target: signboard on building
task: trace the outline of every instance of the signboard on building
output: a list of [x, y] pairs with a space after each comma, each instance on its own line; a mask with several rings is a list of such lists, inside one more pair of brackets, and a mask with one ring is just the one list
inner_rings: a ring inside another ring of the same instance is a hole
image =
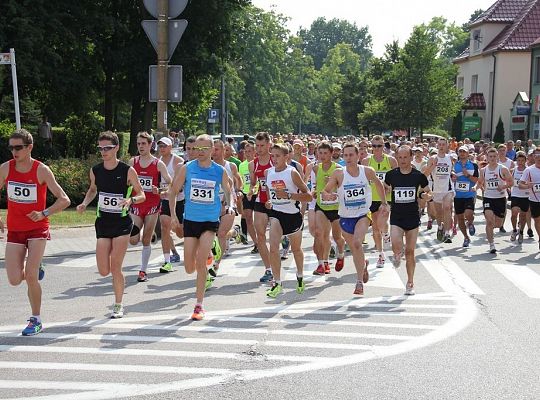
[[477, 141], [481, 139], [482, 118], [477, 116], [467, 116], [463, 118], [462, 131], [462, 139], [468, 138], [472, 141]]
[[514, 131], [522, 131], [526, 130], [528, 121], [528, 119], [526, 115], [516, 115], [511, 117], [511, 130]]

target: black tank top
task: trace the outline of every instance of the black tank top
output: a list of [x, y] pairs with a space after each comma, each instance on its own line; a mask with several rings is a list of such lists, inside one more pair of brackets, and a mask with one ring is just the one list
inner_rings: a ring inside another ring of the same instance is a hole
[[104, 193], [116, 195], [120, 195], [123, 197], [130, 197], [131, 193], [131, 188], [128, 184], [128, 173], [130, 166], [124, 162], [120, 161], [114, 170], [107, 170], [102, 162], [91, 168], [95, 177], [95, 182], [97, 189], [98, 204], [97, 215], [98, 217], [117, 218], [129, 217], [127, 210], [121, 213], [112, 213], [100, 210], [99, 203], [99, 199], [100, 193]]

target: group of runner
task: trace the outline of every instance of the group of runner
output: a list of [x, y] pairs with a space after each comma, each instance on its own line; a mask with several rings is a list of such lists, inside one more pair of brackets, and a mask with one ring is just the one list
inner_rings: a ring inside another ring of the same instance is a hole
[[[313, 251], [318, 259], [317, 267], [308, 273], [323, 275], [331, 273], [330, 254], [335, 253], [335, 272], [344, 269], [346, 247], [350, 250], [357, 277], [353, 293], [362, 296], [369, 277], [364, 249], [365, 237], [371, 227], [378, 257], [376, 267], [384, 268], [386, 261], [385, 249], [391, 245], [393, 266], [398, 269], [404, 256], [407, 272], [406, 295], [414, 295], [415, 249], [423, 212], [428, 214], [428, 230], [437, 222], [437, 239], [449, 244], [459, 228], [464, 238], [463, 247], [469, 247], [475, 231], [474, 210], [477, 194], [482, 196], [489, 252], [495, 253], [494, 230], [503, 226], [506, 215], [508, 193], [511, 199], [512, 240], [522, 243], [526, 224], [532, 220], [540, 238], [540, 148], [514, 154], [516, 160], [506, 159], [506, 149], [485, 148], [476, 155], [474, 146], [466, 141], [453, 151], [445, 138], [433, 143], [390, 143], [381, 136], [374, 136], [369, 140], [350, 137], [342, 141], [300, 137], [280, 137], [261, 132], [239, 144], [239, 148], [207, 135], [186, 138], [183, 158], [173, 153], [171, 137], [163, 137], [157, 141], [159, 157], [152, 155], [153, 136], [143, 131], [137, 135], [138, 155], [126, 163], [118, 159], [119, 142], [115, 132], [104, 132], [99, 135], [97, 149], [103, 160], [89, 171], [90, 185], [83, 202], [76, 207], [81, 214], [96, 197], [96, 264], [101, 276], [111, 275], [115, 297], [111, 317], [120, 318], [124, 315], [123, 300], [125, 282], [122, 265], [128, 246], [142, 242], [141, 265], [137, 280], [146, 283], [153, 235], [158, 218], [161, 225], [161, 240], [164, 259], [160, 273], [172, 272], [172, 263], [181, 261], [171, 233], [183, 238], [184, 267], [188, 274], [196, 273], [195, 304], [192, 320], [204, 319], [203, 303], [205, 292], [219, 274], [220, 259], [227, 251], [231, 237], [247, 245], [250, 237], [254, 245], [251, 252], [260, 256], [265, 269], [259, 282], [271, 284], [265, 295], [274, 299], [282, 292], [281, 263], [292, 252], [296, 267], [296, 292], [302, 294], [305, 289], [302, 233], [306, 213], [309, 231], [314, 237]], [[5, 264], [10, 284], [17, 285], [26, 280], [32, 313], [22, 335], [34, 335], [43, 330], [40, 315], [41, 295], [40, 281], [44, 274], [41, 264], [46, 242], [50, 239], [48, 216], [66, 208], [71, 203], [48, 167], [31, 157], [33, 142], [31, 134], [24, 130], [16, 130], [8, 142], [14, 158], [0, 166], [0, 184], [8, 189], [7, 241]], [[57, 200], [50, 207], [46, 206], [47, 188]], [[242, 222], [237, 226], [233, 223], [239, 215]]]

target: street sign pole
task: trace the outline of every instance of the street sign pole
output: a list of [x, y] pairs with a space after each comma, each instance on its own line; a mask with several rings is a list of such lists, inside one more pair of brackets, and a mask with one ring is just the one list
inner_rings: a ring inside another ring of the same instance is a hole
[[21, 129], [21, 124], [19, 104], [18, 90], [17, 79], [16, 67], [15, 56], [15, 51], [12, 47], [10, 50], [10, 60], [12, 76], [12, 80], [14, 100], [15, 109], [16, 125], [16, 129]]
[[226, 127], [226, 118], [225, 97], [225, 81], [224, 76], [222, 73], [221, 82], [221, 139], [224, 143], [226, 140], [226, 131], [225, 133]]
[[158, 94], [157, 109], [157, 130], [163, 134], [167, 134], [167, 111], [168, 89], [168, 81], [167, 77], [168, 65], [168, 60], [169, 56], [168, 51], [168, 28], [169, 0], [158, 0], [158, 19], [157, 40], [158, 44], [157, 49], [158, 60], [157, 73], [157, 90]]

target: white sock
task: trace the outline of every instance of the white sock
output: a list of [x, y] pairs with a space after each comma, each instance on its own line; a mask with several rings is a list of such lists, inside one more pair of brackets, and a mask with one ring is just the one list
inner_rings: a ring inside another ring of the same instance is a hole
[[34, 317], [38, 323], [41, 323], [41, 320], [40, 315], [32, 315], [33, 319]]
[[146, 272], [151, 253], [151, 246], [143, 246], [142, 250], [141, 263], [141, 271], [142, 271]]
[[169, 263], [170, 261], [170, 254], [168, 253], [163, 255], [165, 256], [164, 257], [165, 263]]

